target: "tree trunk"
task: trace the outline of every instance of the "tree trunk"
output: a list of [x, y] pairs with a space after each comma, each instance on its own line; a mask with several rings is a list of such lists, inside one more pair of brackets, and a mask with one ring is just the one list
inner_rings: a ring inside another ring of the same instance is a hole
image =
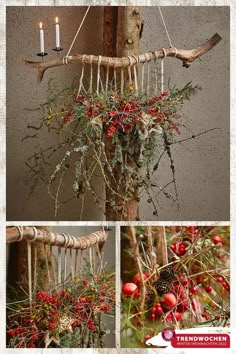
[[[103, 55], [108, 56], [130, 56], [139, 54], [139, 24], [140, 18], [139, 7], [130, 7], [125, 6], [123, 7], [104, 7], [104, 41], [103, 48], [104, 52]], [[117, 191], [117, 181], [120, 181], [121, 175], [121, 167], [117, 163], [113, 170], [113, 174], [115, 178], [110, 178], [109, 182], [111, 189], [106, 185], [106, 219], [111, 221], [128, 220], [136, 220], [138, 217], [138, 204], [139, 200], [137, 189], [132, 196], [125, 204], [122, 198], [114, 194], [113, 190]], [[106, 137], [105, 140], [105, 149], [108, 160], [111, 161], [114, 154], [114, 148], [111, 142], [111, 139]], [[119, 191], [120, 196], [125, 194], [126, 184], [124, 182]], [[107, 174], [109, 177], [109, 173], [107, 170]]]

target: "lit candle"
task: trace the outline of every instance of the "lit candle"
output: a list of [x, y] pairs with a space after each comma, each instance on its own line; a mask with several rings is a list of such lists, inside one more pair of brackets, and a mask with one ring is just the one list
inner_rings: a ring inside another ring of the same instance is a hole
[[58, 21], [58, 17], [57, 16], [55, 20], [56, 24], [56, 48], [60, 48], [60, 29]]
[[43, 27], [43, 25], [41, 21], [39, 25], [40, 29], [40, 52], [43, 53], [44, 53], [44, 31], [42, 27]]

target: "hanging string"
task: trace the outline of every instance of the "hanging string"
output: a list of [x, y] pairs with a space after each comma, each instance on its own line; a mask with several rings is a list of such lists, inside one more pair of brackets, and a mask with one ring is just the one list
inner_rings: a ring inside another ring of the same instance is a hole
[[95, 92], [99, 93], [99, 88], [100, 76], [100, 72], [101, 58], [102, 58], [99, 54], [98, 58], [98, 62], [97, 73], [97, 91]]
[[32, 305], [32, 251], [31, 242], [33, 242], [36, 240], [37, 236], [37, 230], [34, 226], [33, 228], [34, 234], [33, 239], [29, 241], [28, 239], [27, 243], [27, 247], [28, 263], [28, 281], [29, 297], [30, 309]]
[[136, 65], [134, 65], [133, 68], [134, 76], [135, 90], [136, 91], [138, 91], [138, 87], [137, 74]]
[[116, 68], [115, 66], [113, 70], [114, 78], [114, 89], [116, 93], [117, 91], [117, 79], [116, 72]]
[[105, 90], [107, 93], [108, 88], [109, 74], [109, 70], [111, 58], [109, 58], [107, 67], [106, 68], [106, 77]]
[[78, 257], [78, 254], [79, 250], [77, 249], [76, 248], [75, 255], [75, 261], [74, 265], [75, 271], [75, 278], [77, 274]]
[[158, 6], [159, 12], [164, 26], [166, 33], [167, 36], [170, 44], [170, 47], [174, 48], [173, 47], [170, 37], [166, 24], [161, 10], [160, 6]]
[[121, 94], [123, 94], [124, 86], [124, 70], [122, 66], [121, 68]]
[[[56, 274], [55, 267], [53, 267], [53, 277], [54, 285], [56, 282]], [[55, 234], [51, 232], [51, 237], [55, 238], [54, 239], [54, 242], [56, 242], [57, 234]], [[50, 245], [50, 252], [52, 256], [52, 245]]]
[[31, 245], [30, 241], [27, 241], [27, 246], [28, 262], [28, 285], [29, 293], [29, 297], [30, 309], [32, 305], [32, 273], [31, 256]]
[[89, 250], [89, 257], [90, 267], [90, 271], [93, 276], [94, 273], [93, 263], [92, 252], [92, 247], [90, 247]]
[[80, 257], [79, 272], [79, 276], [81, 279], [82, 271], [83, 257], [83, 251], [82, 249], [80, 253]]
[[77, 98], [79, 96], [83, 83], [84, 69], [84, 61], [85, 55], [83, 55], [82, 58], [82, 69], [80, 79], [79, 89], [77, 94]]
[[94, 55], [90, 55], [90, 80], [89, 93], [92, 93], [93, 81], [93, 59]]
[[71, 236], [73, 244], [72, 242], [72, 245], [70, 249], [70, 261], [71, 273], [71, 277], [73, 281], [75, 277], [75, 269], [73, 261], [73, 255], [72, 251], [75, 246], [76, 240], [77, 239], [73, 236]]
[[44, 250], [46, 257], [46, 266], [48, 275], [49, 289], [51, 289], [51, 279], [49, 266], [48, 261], [47, 250], [47, 246], [48, 245], [44, 244]]
[[98, 271], [98, 274], [104, 271], [103, 267], [102, 256], [99, 248], [98, 241], [99, 243], [99, 238], [97, 234], [96, 233], [92, 233], [96, 236], [97, 240], [96, 247], [97, 248], [97, 252], [100, 263]]
[[[158, 72], [157, 67], [155, 64], [155, 66], [154, 70], [155, 76], [155, 95], [159, 94], [158, 93]], [[155, 62], [156, 65], [156, 61]]]
[[37, 285], [37, 247], [34, 247], [34, 281], [33, 290], [33, 294], [35, 294]]
[[76, 33], [69, 49], [67, 53], [65, 58], [63, 58], [63, 64], [65, 63], [67, 64], [68, 62], [67, 61], [72, 48], [79, 33], [83, 25], [88, 13], [90, 9], [91, 5], [89, 5], [84, 15], [82, 20]]
[[163, 48], [162, 47], [163, 52], [163, 56], [164, 55], [162, 59], [161, 60], [161, 93], [165, 92], [164, 91], [164, 58], [166, 57], [167, 53], [165, 49]]
[[58, 247], [58, 284], [61, 284], [61, 247]]
[[144, 63], [142, 63], [141, 72], [141, 90], [143, 93], [144, 89], [144, 70], [145, 66], [144, 68]]

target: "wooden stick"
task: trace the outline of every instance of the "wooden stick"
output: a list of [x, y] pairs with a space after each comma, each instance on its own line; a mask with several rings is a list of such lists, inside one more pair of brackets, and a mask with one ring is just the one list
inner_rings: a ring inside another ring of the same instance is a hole
[[143, 272], [142, 271], [142, 266], [141, 264], [139, 251], [138, 244], [137, 240], [136, 235], [135, 227], [132, 226], [130, 227], [131, 243], [133, 251], [134, 258], [136, 265], [138, 271], [140, 276], [141, 290], [141, 296], [140, 311], [142, 311], [144, 307], [145, 301], [146, 289]]
[[[198, 58], [209, 51], [217, 45], [222, 39], [218, 33], [216, 33], [208, 40], [197, 48], [189, 50], [181, 49], [169, 48], [165, 49], [168, 57], [175, 57], [179, 59], [183, 62], [183, 67], [188, 67]], [[48, 69], [53, 67], [65, 65], [65, 61], [69, 64], [77, 64], [81, 62], [91, 64], [91, 55], [81, 54], [76, 54], [68, 57], [67, 56], [67, 60], [59, 59], [52, 60], [47, 62], [37, 62], [25, 60], [25, 64], [31, 67], [38, 69], [38, 83], [43, 79], [44, 72]], [[116, 58], [118, 57], [109, 57], [101, 56], [101, 65], [113, 67], [126, 67], [130, 65], [130, 61], [128, 57]], [[159, 49], [148, 53], [141, 54], [136, 57], [131, 65], [133, 65], [138, 62], [143, 63], [147, 62], [147, 55], [144, 54], [148, 54], [150, 61], [163, 58], [164, 56], [163, 49]], [[93, 64], [98, 64], [99, 60], [99, 56], [93, 56], [92, 61]]]
[[[35, 242], [39, 242], [60, 247], [65, 247], [65, 238], [62, 234], [56, 233], [52, 233], [44, 232], [44, 230], [38, 229], [36, 237], [34, 231], [32, 227], [28, 227], [28, 226], [23, 228], [23, 240], [29, 240], [27, 241], [33, 240], [35, 236]], [[106, 239], [106, 234], [102, 231], [97, 231], [95, 236], [94, 234], [79, 237], [74, 240], [71, 236], [67, 235], [70, 239], [69, 243], [66, 247], [70, 248], [83, 250], [93, 246], [98, 243], [100, 245], [104, 243]], [[18, 229], [15, 227], [7, 228], [6, 235], [6, 242], [11, 243], [16, 242], [20, 240], [20, 235]]]

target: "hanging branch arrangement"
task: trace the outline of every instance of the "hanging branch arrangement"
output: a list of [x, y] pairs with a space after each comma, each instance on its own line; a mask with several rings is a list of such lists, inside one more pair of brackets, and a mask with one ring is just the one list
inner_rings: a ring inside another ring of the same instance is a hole
[[[38, 70], [38, 81], [42, 80], [44, 74], [47, 69], [74, 63], [81, 63], [81, 72], [77, 87], [59, 92], [53, 92], [47, 103], [41, 106], [46, 114], [38, 127], [29, 126], [37, 132], [46, 126], [49, 132], [55, 132], [58, 137], [58, 144], [44, 148], [41, 147], [28, 158], [26, 165], [30, 168], [35, 186], [40, 179], [48, 184], [48, 191], [54, 202], [56, 215], [60, 206], [75, 198], [80, 199], [80, 219], [83, 218], [84, 204], [88, 194], [91, 194], [96, 205], [108, 220], [140, 220], [137, 205], [143, 195], [147, 196], [147, 200], [152, 207], [152, 214], [158, 218], [159, 199], [162, 195], [179, 205], [174, 160], [172, 154], [172, 145], [195, 138], [207, 132], [201, 132], [185, 139], [176, 138], [187, 127], [182, 118], [182, 108], [185, 101], [201, 87], [188, 83], [181, 89], [168, 85], [168, 89], [164, 90], [164, 59], [167, 57], [180, 59], [185, 67], [189, 67], [192, 63], [217, 45], [221, 39], [217, 33], [207, 41], [195, 49], [188, 50], [174, 48], [170, 41], [170, 48], [165, 48], [142, 54], [119, 57], [98, 56], [82, 54], [69, 55], [88, 12], [88, 7], [67, 54], [64, 58], [45, 62], [24, 61], [27, 65]], [[162, 159], [165, 153], [169, 161], [170, 173], [164, 186], [159, 184], [157, 175]], [[98, 192], [96, 175], [101, 179], [106, 191], [105, 197]], [[58, 162], [49, 177], [49, 165], [56, 156]], [[132, 8], [128, 14], [137, 21], [138, 9]], [[25, 136], [37, 138], [37, 134]], [[158, 61], [162, 62], [159, 70]], [[71, 185], [71, 175], [74, 179]]]
[[[103, 247], [106, 240], [106, 232], [100, 230], [90, 235], [79, 237], [49, 232], [33, 227], [12, 227], [7, 229], [7, 243], [18, 242], [27, 242], [28, 254], [28, 275], [26, 281], [28, 285], [28, 292], [19, 298], [16, 291], [16, 297], [7, 300], [7, 323], [8, 347], [19, 348], [68, 347], [86, 348], [91, 347], [104, 347], [104, 337], [107, 333], [104, 323], [105, 316], [114, 317], [115, 295], [114, 273], [105, 270], [104, 263]], [[37, 270], [37, 254], [32, 254], [32, 246], [34, 242], [38, 242], [57, 250], [57, 263], [53, 270], [48, 267], [49, 289], [42, 290], [38, 287]]]
[[[230, 274], [229, 267], [230, 263], [229, 252], [230, 246], [229, 227], [203, 227], [187, 226], [185, 227], [132, 227], [131, 231], [134, 242], [131, 243], [131, 247], [125, 250], [125, 257], [134, 258], [137, 269], [126, 267], [125, 271], [129, 276], [128, 282], [123, 284], [122, 289], [121, 328], [121, 347], [145, 347], [148, 340], [155, 336], [165, 328], [170, 327], [177, 329], [212, 326], [217, 327], [230, 327]], [[125, 239], [130, 236], [122, 232], [121, 237]], [[167, 248], [160, 247], [160, 240]]]

